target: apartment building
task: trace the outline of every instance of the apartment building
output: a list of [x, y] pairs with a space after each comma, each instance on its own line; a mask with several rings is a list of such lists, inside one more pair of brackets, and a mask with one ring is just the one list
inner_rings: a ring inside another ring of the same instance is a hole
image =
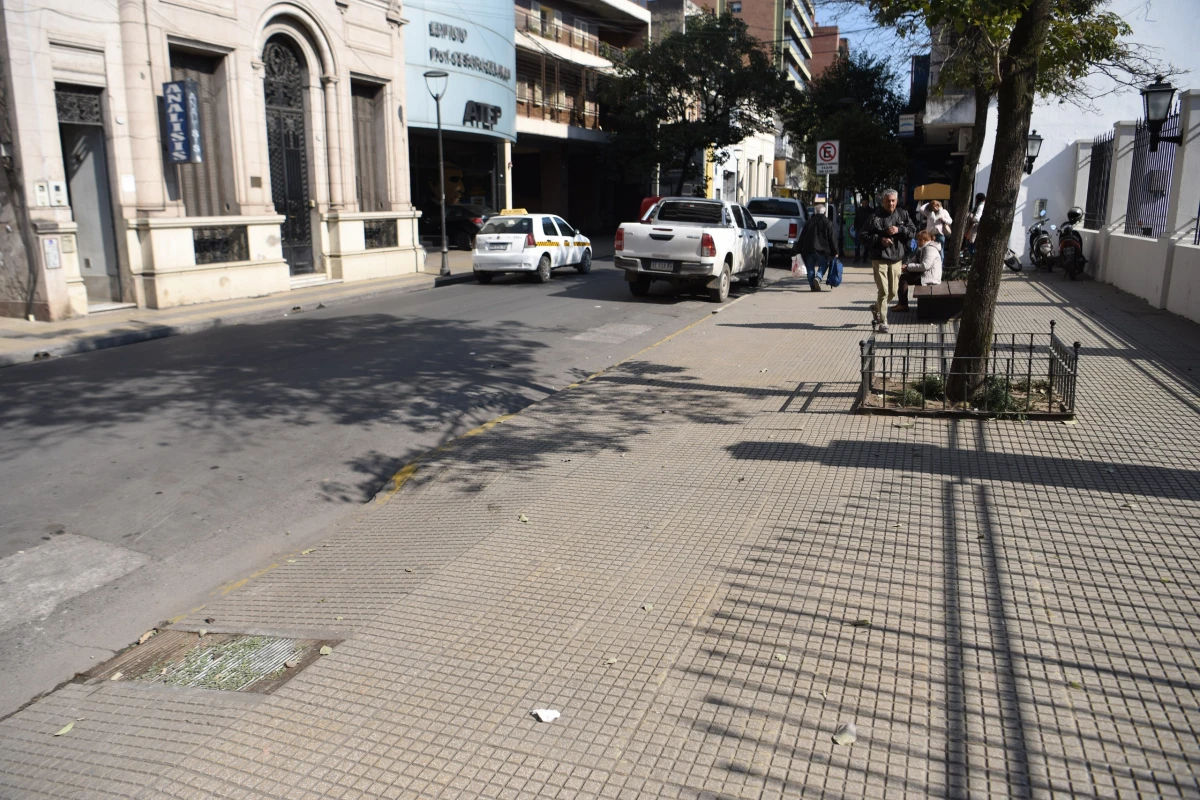
[[810, 69], [814, 78], [819, 76], [832, 66], [839, 58], [849, 57], [849, 39], [839, 36], [839, 25], [817, 25], [814, 29], [812, 40], [812, 56], [810, 62]]
[[555, 211], [586, 231], [608, 230], [615, 225], [614, 192], [619, 191], [602, 163], [601, 148], [607, 140], [600, 94], [600, 81], [623, 57], [627, 49], [641, 45], [649, 37], [651, 17], [649, 10], [629, 0], [554, 0], [550, 4], [533, 0], [515, 0], [516, 143], [512, 151], [512, 204], [518, 207]]

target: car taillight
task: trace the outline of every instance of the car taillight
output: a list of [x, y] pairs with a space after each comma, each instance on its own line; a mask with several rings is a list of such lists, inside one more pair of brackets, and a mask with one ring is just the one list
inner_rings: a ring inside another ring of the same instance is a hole
[[788, 239], [796, 239], [798, 227], [797, 223], [789, 223]]
[[617, 251], [623, 251], [624, 247], [624, 229], [619, 227], [615, 235], [614, 248]]
[[471, 218], [471, 220], [474, 224], [478, 226], [482, 226], [484, 221], [481, 217]]
[[524, 248], [529, 248], [536, 247], [536, 241], [532, 233], [527, 233], [524, 244]]
[[700, 254], [703, 257], [716, 257], [716, 250], [715, 243], [711, 235], [706, 233], [702, 236]]

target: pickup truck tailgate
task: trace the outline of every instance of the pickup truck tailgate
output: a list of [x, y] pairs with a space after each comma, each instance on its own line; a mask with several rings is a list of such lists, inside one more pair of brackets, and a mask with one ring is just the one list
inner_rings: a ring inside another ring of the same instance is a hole
[[628, 255], [651, 259], [680, 260], [698, 260], [704, 227], [692, 224], [655, 223], [645, 224], [624, 225], [625, 233], [625, 250]]

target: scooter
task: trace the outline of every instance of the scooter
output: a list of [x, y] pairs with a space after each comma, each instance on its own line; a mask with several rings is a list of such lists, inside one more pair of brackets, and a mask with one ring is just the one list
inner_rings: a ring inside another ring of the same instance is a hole
[[1058, 233], [1059, 243], [1058, 262], [1071, 280], [1075, 280], [1078, 275], [1083, 272], [1087, 260], [1083, 255], [1083, 238], [1073, 227], [1083, 219], [1083, 210], [1078, 207], [1073, 207], [1068, 211], [1067, 220], [1061, 226]]
[[1036, 269], [1052, 270], [1054, 261], [1051, 235], [1056, 229], [1056, 225], [1050, 224], [1047, 231], [1046, 218], [1048, 212], [1044, 209], [1039, 212], [1039, 219], [1028, 228], [1030, 261], [1032, 266]]

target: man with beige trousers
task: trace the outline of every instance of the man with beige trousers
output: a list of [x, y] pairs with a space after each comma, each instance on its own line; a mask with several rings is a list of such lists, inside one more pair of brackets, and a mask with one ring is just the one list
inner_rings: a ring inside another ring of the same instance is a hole
[[899, 279], [903, 266], [906, 244], [916, 235], [916, 227], [906, 210], [898, 208], [898, 192], [892, 188], [881, 193], [881, 206], [874, 210], [863, 231], [868, 239], [874, 277], [877, 289], [877, 298], [871, 309], [875, 331], [887, 334], [887, 303], [897, 297]]

